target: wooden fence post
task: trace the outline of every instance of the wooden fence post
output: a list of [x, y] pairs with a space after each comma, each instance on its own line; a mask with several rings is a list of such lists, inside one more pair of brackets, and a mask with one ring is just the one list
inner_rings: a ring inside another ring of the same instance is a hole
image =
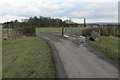
[[84, 27], [86, 27], [86, 19], [84, 17]]
[[7, 28], [7, 37], [9, 40], [9, 28]]
[[64, 36], [64, 27], [62, 27], [62, 36]]

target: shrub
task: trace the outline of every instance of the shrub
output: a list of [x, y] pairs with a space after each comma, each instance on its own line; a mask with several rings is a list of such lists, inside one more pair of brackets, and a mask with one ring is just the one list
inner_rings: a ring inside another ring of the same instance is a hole
[[88, 37], [86, 36], [90, 36], [93, 30], [97, 32], [102, 36], [113, 36], [120, 37], [119, 30], [120, 32], [120, 28], [116, 26], [114, 26], [116, 27], [112, 26], [108, 25], [110, 26], [105, 26], [101, 27], [91, 28], [85, 29], [82, 31], [82, 35]]
[[82, 35], [86, 37], [89, 36], [91, 36], [92, 31], [100, 32], [99, 31], [99, 29], [97, 28], [87, 28], [89, 29], [85, 29], [82, 31]]
[[23, 35], [28, 36], [35, 36], [35, 27], [24, 27], [20, 28], [15, 28], [14, 30], [18, 32]]

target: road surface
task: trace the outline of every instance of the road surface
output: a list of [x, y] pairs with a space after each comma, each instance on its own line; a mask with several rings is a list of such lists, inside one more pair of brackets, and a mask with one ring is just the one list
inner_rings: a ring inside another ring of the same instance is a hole
[[56, 67], [57, 73], [57, 77], [62, 78], [117, 78], [118, 76], [118, 70], [116, 66], [113, 65], [115, 64], [110, 63], [110, 60], [108, 59], [103, 55], [96, 52], [87, 46], [86, 41], [85, 43], [84, 37], [74, 38], [76, 37], [70, 37], [66, 39], [62, 38], [61, 38], [57, 35], [56, 37], [56, 34], [49, 34], [41, 33], [37, 33], [37, 36], [43, 37], [44, 38], [49, 41], [49, 42], [53, 47], [54, 51], [54, 55]]

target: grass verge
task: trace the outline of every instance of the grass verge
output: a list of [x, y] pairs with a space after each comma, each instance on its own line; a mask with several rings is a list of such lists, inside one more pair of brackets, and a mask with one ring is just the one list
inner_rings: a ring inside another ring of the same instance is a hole
[[87, 41], [89, 45], [90, 45], [97, 50], [103, 53], [111, 58], [117, 63], [118, 61], [118, 39], [116, 38], [110, 37], [100, 36], [99, 38], [103, 40], [99, 41], [90, 41], [88, 36], [87, 38]]
[[2, 62], [3, 64], [2, 68], [3, 66], [3, 70], [2, 77], [5, 78], [55, 78], [55, 70], [54, 65], [52, 59], [51, 51], [50, 47], [47, 43], [47, 42], [42, 39], [38, 37], [27, 37], [23, 38], [14, 40], [3, 40], [3, 52], [2, 56], [3, 60]]

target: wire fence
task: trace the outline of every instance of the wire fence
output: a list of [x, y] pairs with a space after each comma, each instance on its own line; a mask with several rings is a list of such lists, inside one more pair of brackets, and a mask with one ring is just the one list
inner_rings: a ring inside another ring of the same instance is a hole
[[[20, 27], [20, 28], [2, 28], [2, 37], [3, 39], [16, 39], [16, 38], [20, 38], [20, 37], [26, 36], [24, 35], [25, 30], [27, 30], [28, 33], [30, 30], [29, 30], [30, 28], [35, 28], [35, 27]], [[28, 29], [28, 30], [27, 29]], [[23, 31], [24, 31], [24, 32]], [[32, 32], [31, 33], [32, 33]]]
[[[63, 29], [64, 32], [62, 32], [62, 28], [60, 27], [61, 28], [56, 27], [58, 28], [54, 28], [54, 30], [50, 28], [45, 28], [43, 29], [44, 28], [39, 28], [39, 29], [32, 26], [27, 26], [29, 27], [25, 27], [13, 28], [3, 28], [2, 31], [2, 35], [3, 39], [14, 39], [19, 38], [23, 36], [27, 35], [31, 34], [29, 35], [36, 33], [35, 29], [36, 30], [38, 31], [36, 32], [41, 32], [41, 29], [43, 33], [44, 32], [56, 32], [57, 31], [59, 33], [63, 33], [70, 36], [72, 35], [76, 35], [79, 36], [83, 35], [83, 33], [87, 34], [88, 35], [87, 33], [89, 33], [89, 36], [92, 31], [90, 30], [94, 30], [102, 32], [99, 34], [104, 35], [109, 35], [109, 34], [113, 35], [117, 35], [118, 33], [118, 28], [113, 26], [102, 26], [96, 27], [98, 26], [94, 27], [96, 26], [92, 27], [88, 26], [84, 27], [78, 26], [80, 27], [64, 27], [64, 31]], [[26, 35], [25, 32], [28, 32]], [[47, 29], [47, 31], [45, 30]]]
[[68, 35], [82, 35], [83, 28], [84, 29], [90, 28], [88, 27], [65, 27], [64, 29], [64, 33]]
[[65, 31], [64, 29], [65, 32], [64, 33], [68, 35], [77, 35], [78, 36], [85, 35], [89, 36], [87, 35], [91, 35], [92, 31], [95, 31], [99, 33], [100, 35], [105, 36], [119, 36], [119, 32], [120, 28], [119, 30], [118, 25], [109, 25], [111, 26], [107, 25], [103, 25], [95, 26], [97, 25], [90, 27], [92, 26], [87, 25], [86, 27], [80, 27], [82, 26], [76, 27], [65, 27]]

